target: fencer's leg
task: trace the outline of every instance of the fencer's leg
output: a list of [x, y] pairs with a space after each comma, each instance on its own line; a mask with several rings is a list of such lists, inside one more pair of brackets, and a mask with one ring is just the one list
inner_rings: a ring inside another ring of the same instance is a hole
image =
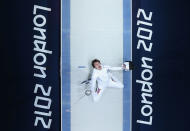
[[95, 102], [98, 102], [102, 96], [103, 93], [105, 89], [103, 87], [102, 89], [98, 88], [97, 87], [97, 91], [92, 94], [93, 98], [94, 103]]
[[124, 88], [124, 86], [120, 81], [116, 81], [110, 80], [109, 83], [108, 87], [117, 88]]

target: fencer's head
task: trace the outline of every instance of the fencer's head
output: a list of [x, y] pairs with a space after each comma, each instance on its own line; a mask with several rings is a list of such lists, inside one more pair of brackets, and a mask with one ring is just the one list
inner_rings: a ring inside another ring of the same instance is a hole
[[99, 70], [103, 69], [102, 68], [100, 60], [96, 59], [95, 58], [92, 62], [93, 69], [94, 68]]

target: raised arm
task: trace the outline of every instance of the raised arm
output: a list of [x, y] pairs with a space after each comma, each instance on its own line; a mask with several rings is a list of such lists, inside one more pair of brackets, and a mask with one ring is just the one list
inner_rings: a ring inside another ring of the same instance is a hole
[[109, 70], [115, 71], [119, 70], [123, 70], [123, 69], [122, 65], [121, 67], [115, 67], [107, 66], [103, 66]]

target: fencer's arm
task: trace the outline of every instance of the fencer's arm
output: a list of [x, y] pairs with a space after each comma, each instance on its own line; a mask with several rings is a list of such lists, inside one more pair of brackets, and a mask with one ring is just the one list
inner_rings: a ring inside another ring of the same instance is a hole
[[114, 67], [108, 66], [104, 66], [104, 67], [109, 69], [110, 70], [114, 71], [123, 70], [124, 69], [123, 66], [119, 67]]

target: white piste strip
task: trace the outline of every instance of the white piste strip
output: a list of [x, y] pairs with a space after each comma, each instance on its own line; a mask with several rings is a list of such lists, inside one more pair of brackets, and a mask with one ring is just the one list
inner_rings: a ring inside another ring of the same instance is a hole
[[[101, 60], [103, 64], [107, 65], [116, 66], [120, 66], [123, 61], [123, 1], [121, 0], [71, 0], [71, 9], [70, 7], [71, 14], [70, 16], [71, 20], [70, 41], [71, 57], [71, 122], [71, 131], [122, 131], [123, 127], [123, 93], [122, 89], [115, 89], [109, 88], [105, 91], [101, 100], [97, 103], [93, 103], [91, 97], [85, 97], [76, 103], [75, 103], [78, 99], [83, 95], [83, 89], [84, 87], [79, 84], [82, 81], [87, 79], [90, 71], [91, 63], [91, 59], [97, 58]], [[115, 72], [114, 75], [122, 81], [122, 72]], [[84, 69], [77, 68], [79, 65], [84, 65], [88, 67]], [[72, 103], [74, 103], [72, 107]]]

